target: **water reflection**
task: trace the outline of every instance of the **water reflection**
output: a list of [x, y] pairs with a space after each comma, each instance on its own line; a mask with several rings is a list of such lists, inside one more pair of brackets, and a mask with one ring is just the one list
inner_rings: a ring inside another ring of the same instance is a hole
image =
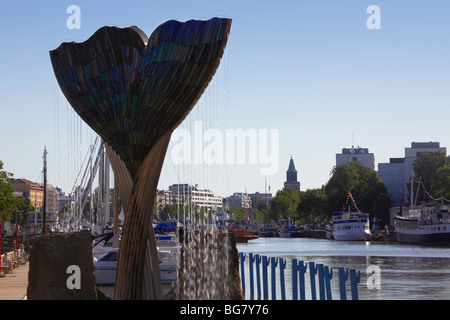
[[[406, 245], [366, 242], [342, 242], [318, 239], [299, 239], [261, 238], [245, 244], [238, 244], [238, 251], [248, 253], [250, 252], [270, 256], [276, 256], [285, 258], [288, 264], [286, 270], [286, 290], [288, 299], [292, 298], [291, 276], [290, 271], [291, 259], [295, 258], [299, 260], [321, 263], [333, 269], [332, 288], [333, 299], [339, 299], [338, 272], [339, 267], [351, 268], [361, 271], [361, 278], [359, 286], [359, 298], [366, 300], [395, 300], [420, 299], [427, 300], [438, 299], [442, 300], [450, 298], [450, 248], [443, 246], [412, 246]], [[367, 268], [372, 265], [378, 266], [380, 270], [380, 289], [369, 290], [367, 286], [367, 279], [372, 274], [367, 274]], [[306, 283], [307, 299], [310, 299], [309, 270]], [[277, 298], [282, 297], [279, 289], [277, 287]], [[249, 288], [247, 284], [247, 292]]]

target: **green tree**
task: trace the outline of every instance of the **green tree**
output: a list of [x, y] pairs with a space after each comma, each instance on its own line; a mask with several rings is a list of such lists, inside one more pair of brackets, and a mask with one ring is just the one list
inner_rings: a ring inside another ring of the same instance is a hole
[[375, 216], [387, 224], [389, 220], [389, 213], [390, 201], [386, 187], [375, 171], [365, 166], [358, 162], [350, 162], [345, 164], [340, 165], [333, 168], [331, 177], [325, 187], [325, 192], [327, 196], [330, 210], [333, 211], [341, 210], [346, 200], [348, 191], [351, 191], [359, 209], [364, 212], [369, 213], [372, 219]]
[[441, 194], [441, 190], [442, 191], [442, 195], [445, 199], [450, 200], [450, 164], [444, 164], [443, 166], [437, 169], [435, 176], [436, 177], [432, 180], [431, 191], [435, 197], [436, 198], [440, 198]]
[[247, 215], [249, 215], [249, 213], [248, 209], [242, 208], [230, 208], [230, 212], [234, 215], [235, 221], [246, 221], [247, 219]]
[[288, 218], [297, 219], [297, 208], [300, 202], [300, 195], [298, 191], [294, 189], [290, 188], [285, 188], [278, 190], [276, 196], [272, 200], [270, 205], [269, 214], [270, 219], [276, 221], [281, 218]]
[[6, 220], [10, 220], [12, 216], [12, 213], [15, 208], [15, 203], [16, 205], [14, 194], [13, 195], [14, 190], [10, 182], [10, 178], [14, 175], [4, 170], [3, 169], [3, 163], [4, 162], [0, 161], [0, 221]]
[[301, 224], [305, 223], [318, 217], [323, 218], [328, 218], [330, 214], [328, 208], [328, 200], [325, 192], [325, 188], [323, 185], [322, 188], [316, 189], [308, 189], [304, 192], [300, 192], [301, 201], [300, 202], [297, 209]]
[[[421, 154], [419, 158], [415, 160], [414, 165], [414, 171], [416, 176], [422, 183], [425, 190], [421, 187], [419, 190], [418, 200], [417, 198], [416, 201], [420, 201], [427, 200], [428, 196], [424, 191], [435, 193], [434, 195], [440, 196], [440, 183], [439, 181], [445, 177], [442, 176], [443, 172], [441, 170], [441, 176], [437, 176], [438, 169], [444, 166], [450, 162], [443, 152], [434, 152], [432, 153], [425, 153]], [[408, 190], [411, 189], [408, 184]], [[437, 184], [439, 184], [439, 186], [437, 189]], [[434, 191], [438, 191], [436, 194]]]
[[269, 205], [267, 201], [252, 198], [252, 210], [255, 214], [257, 216], [257, 220], [267, 222], [269, 222]]
[[[19, 225], [23, 225], [27, 224], [27, 223], [29, 212], [33, 211], [34, 213], [34, 208], [30, 200], [24, 197], [20, 196], [15, 199], [15, 204], [17, 208], [17, 217]], [[13, 214], [10, 221], [15, 222], [15, 215]]]
[[159, 213], [159, 217], [162, 221], [166, 220], [170, 217], [171, 218], [175, 218], [180, 217], [180, 219], [188, 212], [188, 208], [186, 206], [179, 204], [166, 204], [163, 209], [161, 209]]

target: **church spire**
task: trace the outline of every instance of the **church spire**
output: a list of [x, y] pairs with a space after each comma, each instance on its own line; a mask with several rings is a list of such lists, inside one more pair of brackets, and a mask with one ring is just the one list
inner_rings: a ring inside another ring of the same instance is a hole
[[294, 162], [291, 154], [291, 160], [290, 158], [289, 166], [287, 172], [287, 173], [290, 172], [295, 172], [295, 173], [297, 172], [295, 168]]
[[297, 171], [295, 168], [295, 167], [292, 155], [290, 160], [288, 169], [286, 172], [286, 182], [284, 183], [284, 187], [287, 188], [291, 188], [295, 189], [299, 191], [300, 189], [300, 184], [297, 180]]

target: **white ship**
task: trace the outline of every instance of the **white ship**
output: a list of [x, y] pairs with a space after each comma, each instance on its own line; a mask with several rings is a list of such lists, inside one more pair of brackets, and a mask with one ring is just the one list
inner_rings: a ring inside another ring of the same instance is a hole
[[333, 217], [331, 231], [331, 238], [335, 240], [358, 241], [369, 241], [371, 236], [370, 229], [369, 214], [360, 212], [350, 192], [348, 194], [346, 205], [347, 209], [340, 212], [334, 212]]

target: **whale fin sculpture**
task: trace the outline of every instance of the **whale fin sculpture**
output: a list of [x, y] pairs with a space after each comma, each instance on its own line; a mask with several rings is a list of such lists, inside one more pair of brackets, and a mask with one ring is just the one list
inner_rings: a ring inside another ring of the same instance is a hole
[[152, 226], [152, 209], [160, 173], [172, 132], [182, 122], [201, 96], [217, 70], [227, 42], [231, 26], [231, 19], [213, 18], [207, 21], [197, 20], [182, 22], [171, 20], [158, 26], [149, 38], [137, 27], [122, 28], [112, 27], [102, 27], [83, 43], [63, 43], [56, 49], [49, 52], [55, 75], [63, 93], [75, 111], [104, 140], [118, 184], [119, 194], [128, 203], [123, 229], [115, 292], [115, 299], [158, 299], [162, 297], [156, 243]]

